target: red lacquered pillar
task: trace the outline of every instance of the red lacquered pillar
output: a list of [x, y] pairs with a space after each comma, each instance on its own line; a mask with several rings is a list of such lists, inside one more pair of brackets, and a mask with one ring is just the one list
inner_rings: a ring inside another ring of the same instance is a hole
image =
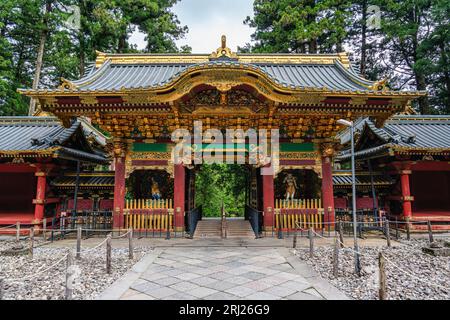
[[34, 217], [35, 223], [40, 223], [44, 217], [45, 204], [46, 194], [46, 176], [47, 176], [46, 172], [40, 170], [35, 173], [35, 175], [37, 178], [37, 182], [36, 197], [34, 201], [33, 201], [35, 205]]
[[412, 172], [409, 170], [402, 170], [400, 173], [401, 188], [402, 194], [402, 200], [403, 214], [404, 218], [408, 219], [411, 218], [412, 214], [412, 209], [411, 200], [412, 198], [410, 193], [410, 189], [409, 174]]
[[124, 225], [124, 217], [123, 213], [125, 201], [125, 157], [120, 156], [116, 156], [114, 160], [115, 173], [114, 196], [114, 202], [113, 225], [114, 229], [122, 228]]
[[263, 199], [263, 203], [264, 217], [263, 222], [264, 226], [264, 230], [271, 231], [273, 227], [274, 207], [274, 175], [262, 175]]
[[333, 191], [332, 170], [332, 166], [330, 157], [322, 157], [322, 197], [324, 212], [324, 222], [329, 222], [332, 229], [333, 226], [331, 223], [335, 222], [335, 217], [334, 198]]
[[184, 231], [184, 221], [185, 199], [185, 167], [181, 164], [175, 164], [174, 167], [174, 227], [175, 231]]

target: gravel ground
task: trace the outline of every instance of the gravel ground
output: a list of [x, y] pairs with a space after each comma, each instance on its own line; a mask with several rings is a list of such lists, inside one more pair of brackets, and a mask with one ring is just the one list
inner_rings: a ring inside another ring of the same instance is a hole
[[[309, 256], [309, 249], [297, 249], [296, 254], [323, 277], [352, 298], [360, 300], [371, 300], [378, 299], [379, 276], [378, 263], [378, 255], [381, 250], [385, 257], [393, 263], [386, 262], [387, 292], [387, 299], [392, 300], [450, 300], [450, 290], [439, 288], [430, 284], [434, 283], [450, 289], [450, 257], [435, 257], [422, 252], [421, 248], [427, 245], [428, 241], [415, 239], [410, 241], [402, 241], [401, 245], [389, 248], [385, 246], [379, 247], [360, 247], [362, 272], [360, 277], [354, 274], [354, 252], [348, 248], [339, 249], [339, 271], [337, 279], [333, 275], [332, 259], [334, 249], [332, 245], [315, 248], [315, 256], [311, 260]], [[404, 270], [423, 280], [422, 282], [403, 272]]]
[[[34, 255], [32, 260], [25, 255], [15, 256], [0, 255], [0, 278], [4, 278], [3, 299], [24, 299], [57, 300], [64, 299], [66, 259], [50, 270], [42, 273], [32, 279], [23, 279], [36, 274], [37, 271], [46, 269], [64, 257], [67, 252], [67, 248], [52, 248], [41, 246], [34, 249]], [[128, 249], [122, 248], [112, 248], [112, 272], [108, 275], [105, 270], [106, 260], [105, 245], [84, 254], [80, 260], [74, 260], [80, 271], [79, 275], [74, 282], [73, 300], [88, 300], [93, 299], [127, 271], [133, 265], [148, 252], [152, 250], [151, 248], [136, 247], [133, 261], [128, 259]], [[0, 251], [10, 248], [17, 243], [2, 241], [0, 245]], [[18, 279], [18, 281], [10, 281], [6, 279]]]

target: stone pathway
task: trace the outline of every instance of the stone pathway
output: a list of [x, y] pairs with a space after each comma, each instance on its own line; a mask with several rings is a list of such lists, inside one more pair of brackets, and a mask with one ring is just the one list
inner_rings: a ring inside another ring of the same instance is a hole
[[166, 299], [185, 300], [198, 299], [213, 300], [275, 300], [284, 299], [295, 300], [348, 299], [345, 295], [321, 278], [285, 248], [231, 247], [170, 247], [157, 249], [152, 253], [148, 254], [120, 279], [100, 295], [97, 299], [144, 300]]

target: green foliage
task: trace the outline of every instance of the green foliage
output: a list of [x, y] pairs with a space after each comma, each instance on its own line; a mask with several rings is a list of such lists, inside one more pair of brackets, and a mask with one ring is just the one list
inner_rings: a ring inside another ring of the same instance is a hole
[[[430, 18], [430, 11], [434, 1], [430, 0], [409, 0], [405, 1], [389, 0], [383, 0], [377, 2], [383, 13], [381, 24], [381, 29], [382, 39], [380, 42], [380, 55], [383, 60], [387, 61], [387, 65], [391, 68], [390, 73], [393, 79], [392, 85], [420, 90], [427, 90], [427, 80], [422, 66], [427, 54], [423, 46], [427, 41], [434, 23]], [[431, 112], [427, 98], [421, 98], [419, 101], [419, 111], [426, 114]]]
[[196, 172], [195, 181], [195, 198], [196, 206], [203, 205], [203, 216], [220, 216], [221, 204], [223, 200], [225, 210], [231, 214], [235, 213], [243, 217], [245, 205], [245, 191], [249, 174], [247, 169], [243, 165], [231, 164], [203, 164], [198, 172]]
[[[341, 51], [343, 42], [347, 32], [345, 28], [350, 15], [348, 9], [350, 5], [350, 1], [332, 0], [324, 0], [320, 1], [308, 0], [282, 0], [278, 1], [266, 0], [254, 0], [254, 18], [247, 17], [244, 23], [256, 28], [256, 32], [252, 35], [252, 39], [257, 42], [252, 49], [253, 52], [286, 52], [309, 53], [337, 51]], [[246, 51], [245, 47], [239, 49]]]
[[[343, 46], [353, 54], [353, 58], [366, 78], [373, 80], [379, 80], [387, 77], [390, 81], [389, 86], [395, 90], [427, 90], [429, 96], [418, 99], [415, 106], [420, 113], [450, 113], [450, 78], [449, 27], [450, 5], [449, 0], [358, 0], [354, 1], [340, 0], [254, 0], [254, 18], [249, 17], [243, 22], [257, 29], [252, 36], [253, 43], [239, 48], [240, 52], [295, 53], [322, 53], [342, 51]], [[370, 5], [379, 6], [381, 14], [381, 29], [372, 29], [367, 27], [369, 16], [367, 10]]]
[[[44, 50], [43, 65], [39, 87], [54, 87], [60, 83], [60, 78], [76, 79], [85, 74], [88, 66], [96, 57], [96, 50], [106, 52], [139, 52], [136, 48], [129, 43], [128, 39], [132, 32], [137, 29], [146, 35], [146, 52], [160, 53], [165, 52], [190, 52], [190, 48], [186, 46], [178, 49], [174, 41], [184, 36], [188, 27], [181, 27], [177, 17], [169, 10], [179, 0], [1, 0], [0, 5], [0, 115], [27, 115], [29, 99], [16, 93], [17, 88], [30, 88], [33, 82], [39, 45], [43, 32], [46, 33]], [[68, 8], [73, 5], [79, 6], [81, 18], [80, 29], [69, 28], [65, 23], [71, 14]]]

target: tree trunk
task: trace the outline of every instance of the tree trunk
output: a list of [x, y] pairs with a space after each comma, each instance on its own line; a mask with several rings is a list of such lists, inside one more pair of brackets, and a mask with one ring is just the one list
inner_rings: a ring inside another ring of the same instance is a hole
[[79, 40], [79, 72], [81, 78], [84, 75], [85, 71], [85, 42], [84, 35], [82, 29], [81, 31], [80, 29], [78, 38]]
[[[445, 49], [445, 43], [441, 41], [439, 45], [441, 52], [441, 57], [444, 67], [445, 65], [446, 70], [444, 70], [444, 79], [445, 89], [447, 97], [450, 97], [450, 73], [449, 73], [447, 57]], [[449, 113], [450, 111], [450, 101], [447, 100], [446, 103], [447, 110], [444, 112]]]
[[[43, 59], [45, 48], [45, 44], [47, 40], [48, 34], [48, 15], [52, 9], [52, 1], [47, 1], [46, 4], [43, 20], [43, 28], [40, 35], [39, 45], [37, 57], [36, 66], [32, 87], [33, 91], [37, 89], [39, 84], [41, 72], [42, 71]], [[35, 111], [36, 102], [34, 98], [30, 99], [29, 111], [28, 113], [30, 116], [34, 114], [36, 110]]]
[[314, 54], [317, 53], [317, 39], [312, 39], [311, 41], [310, 39], [309, 46], [309, 52], [310, 54]]
[[[419, 42], [419, 29], [418, 27], [414, 35], [412, 43], [413, 48], [412, 55], [413, 59], [412, 68], [414, 73], [416, 84], [416, 89], [418, 90], [425, 91], [427, 85], [425, 76], [423, 72], [419, 70], [414, 70], [414, 65], [421, 59], [419, 50], [418, 52]], [[427, 96], [423, 96], [418, 99], [419, 107], [419, 112], [422, 114], [429, 114], [430, 110], [429, 102]], [[421, 23], [421, 17], [416, 6], [414, 9], [414, 22], [419, 27]]]
[[118, 44], [118, 48], [117, 52], [120, 53], [124, 53], [125, 49], [127, 49], [127, 41], [126, 43], [127, 34], [125, 33], [120, 36]]
[[361, 47], [360, 68], [360, 73], [364, 78], [366, 71], [366, 60], [367, 48], [366, 44], [367, 30], [367, 1], [363, 0], [362, 5], [362, 10], [361, 31]]
[[[419, 110], [421, 114], [429, 114], [431, 110], [430, 109], [429, 100], [428, 102], [428, 97], [424, 96], [418, 99], [419, 106]], [[426, 81], [425, 77], [421, 72], [415, 71], [415, 75], [416, 83], [417, 90], [426, 90]]]
[[24, 46], [25, 46], [23, 42], [20, 43], [20, 48], [18, 51], [18, 56], [17, 63], [15, 69], [15, 78], [18, 79], [22, 79], [22, 73], [24, 62]]
[[[80, 26], [80, 30], [78, 31], [79, 51], [79, 66], [78, 66], [80, 77], [84, 76], [85, 71], [86, 57], [86, 43], [85, 34], [89, 34], [89, 30], [86, 24], [85, 19], [89, 20], [89, 8], [87, 8], [88, 4], [84, 1], [79, 1], [80, 13], [81, 17]], [[93, 46], [95, 50], [95, 43]]]

